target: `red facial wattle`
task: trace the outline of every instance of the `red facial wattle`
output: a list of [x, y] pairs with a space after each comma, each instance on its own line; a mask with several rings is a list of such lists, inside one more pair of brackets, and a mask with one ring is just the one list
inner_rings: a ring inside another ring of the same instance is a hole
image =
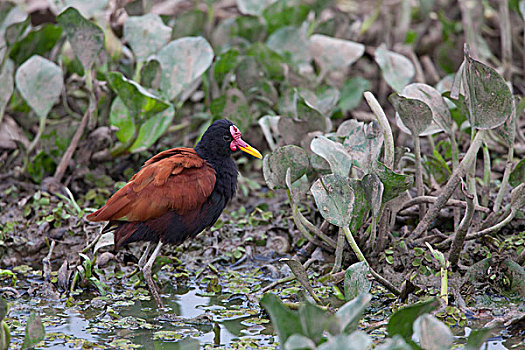
[[257, 158], [262, 159], [262, 155], [256, 149], [252, 147], [244, 141], [243, 141], [241, 137], [241, 133], [238, 128], [234, 125], [230, 126], [230, 132], [233, 139], [230, 144], [230, 148], [232, 151], [236, 151], [239, 149]]

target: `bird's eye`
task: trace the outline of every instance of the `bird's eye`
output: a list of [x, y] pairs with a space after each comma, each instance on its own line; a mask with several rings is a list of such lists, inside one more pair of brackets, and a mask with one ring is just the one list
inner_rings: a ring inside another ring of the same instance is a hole
[[232, 139], [230, 135], [224, 135], [223, 138], [225, 142], [230, 142]]

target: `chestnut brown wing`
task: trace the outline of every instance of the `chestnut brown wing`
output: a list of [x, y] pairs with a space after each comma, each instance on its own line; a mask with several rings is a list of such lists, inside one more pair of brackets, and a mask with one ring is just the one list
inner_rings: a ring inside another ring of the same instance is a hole
[[132, 177], [130, 181], [113, 195], [102, 208], [86, 217], [91, 221], [143, 221], [159, 217], [171, 209], [181, 215], [202, 205], [211, 194], [215, 186], [216, 176], [214, 169], [191, 148], [174, 148], [160, 153], [147, 161], [142, 169]]

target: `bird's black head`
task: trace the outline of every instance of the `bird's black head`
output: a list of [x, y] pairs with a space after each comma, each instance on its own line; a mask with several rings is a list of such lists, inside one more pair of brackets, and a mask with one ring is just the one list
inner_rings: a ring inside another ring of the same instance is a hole
[[241, 134], [238, 128], [230, 121], [225, 119], [221, 119], [214, 122], [210, 125], [195, 148], [200, 156], [209, 160], [213, 159], [218, 160], [231, 156], [232, 153], [238, 150], [243, 151], [253, 156], [261, 159], [262, 155], [254, 148], [241, 139]]

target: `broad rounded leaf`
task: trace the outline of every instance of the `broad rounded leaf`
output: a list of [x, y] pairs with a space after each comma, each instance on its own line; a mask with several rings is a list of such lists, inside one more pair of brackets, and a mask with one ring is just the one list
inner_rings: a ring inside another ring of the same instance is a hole
[[354, 264], [347, 268], [345, 272], [344, 283], [344, 290], [345, 300], [351, 300], [357, 297], [362, 294], [368, 294], [371, 288], [372, 283], [367, 277], [370, 271], [369, 267], [366, 262], [362, 261]]
[[387, 202], [397, 197], [398, 195], [412, 187], [414, 180], [413, 175], [409, 175], [399, 174], [394, 172], [382, 163], [377, 160], [375, 174], [379, 177], [384, 186], [383, 197], [383, 202]]
[[397, 334], [404, 338], [407, 342], [411, 341], [414, 330], [413, 329], [413, 323], [419, 316], [432, 311], [436, 309], [439, 305], [437, 298], [433, 298], [429, 300], [411, 305], [398, 310], [391, 316], [387, 326], [388, 335], [391, 337]]
[[360, 58], [364, 53], [365, 47], [363, 44], [351, 41], [335, 38], [320, 34], [315, 34], [310, 37], [310, 54], [323, 70], [331, 71], [344, 70]]
[[320, 350], [338, 350], [342, 349], [349, 350], [365, 350], [369, 348], [372, 344], [372, 338], [365, 333], [361, 331], [356, 331], [348, 335], [344, 334], [338, 335], [334, 337], [330, 337], [327, 342], [320, 345], [317, 349]]
[[168, 99], [172, 100], [186, 89], [210, 67], [214, 56], [213, 50], [209, 43], [202, 37], [186, 37], [172, 41], [161, 49], [157, 54], [157, 58], [161, 65], [162, 70], [161, 89]]
[[118, 140], [124, 144], [127, 144], [128, 140], [134, 136], [135, 132], [135, 123], [134, 119], [120, 97], [117, 96], [112, 103], [109, 117], [111, 125], [118, 128], [115, 134]]
[[349, 333], [356, 330], [360, 319], [364, 311], [368, 305], [372, 297], [369, 293], [365, 294], [361, 294], [352, 300], [343, 305], [335, 314], [335, 315], [339, 321], [339, 325], [340, 327], [339, 332], [347, 332]]
[[309, 48], [309, 43], [304, 29], [291, 26], [283, 27], [274, 32], [268, 39], [266, 43], [269, 48], [289, 59], [293, 64], [298, 65], [309, 63], [311, 58]]
[[509, 178], [509, 182], [512, 187], [516, 187], [520, 185], [521, 183], [525, 183], [525, 159], [521, 159], [516, 165], [512, 172], [511, 173]]
[[27, 59], [33, 55], [42, 55], [51, 50], [62, 36], [62, 29], [60, 26], [51, 24], [45, 24], [33, 29], [22, 39], [16, 42], [12, 47], [9, 54], [10, 58], [17, 64], [22, 64]]
[[305, 336], [297, 334], [294, 334], [289, 337], [284, 345], [284, 349], [287, 350], [297, 350], [312, 349], [312, 350], [316, 349], [316, 344], [309, 338]]
[[473, 59], [466, 53], [465, 58], [466, 61], [463, 72], [463, 83], [470, 114], [470, 122], [472, 126], [478, 129], [492, 129], [497, 127], [504, 123], [511, 115], [513, 99], [512, 94], [507, 84], [501, 75], [494, 69], [480, 62]]
[[271, 189], [286, 188], [286, 172], [289, 167], [291, 171], [290, 175], [292, 183], [297, 180], [305, 174], [309, 167], [309, 161], [307, 153], [300, 147], [293, 145], [287, 145], [279, 148], [264, 158], [263, 163], [263, 174], [267, 184]]
[[334, 88], [327, 88], [322, 91], [314, 92], [310, 90], [306, 89], [300, 89], [299, 91], [300, 95], [304, 98], [305, 103], [310, 107], [316, 110], [320, 113], [326, 116], [330, 116], [338, 102], [340, 97], [340, 91]]
[[0, 116], [4, 116], [4, 111], [10, 99], [14, 89], [14, 65], [12, 61], [7, 58], [0, 73], [0, 80], [3, 84], [0, 84]]
[[62, 69], [54, 63], [40, 56], [34, 55], [18, 68], [15, 77], [16, 85], [21, 94], [28, 104], [40, 118], [45, 118], [53, 106], [57, 101], [61, 93], [63, 85]]
[[264, 9], [278, 0], [237, 0], [237, 6], [239, 10], [242, 14], [249, 15], [258, 16], [262, 14]]
[[111, 87], [122, 100], [125, 106], [136, 116], [140, 116], [144, 117], [145, 115], [158, 113], [164, 110], [170, 106], [170, 102], [163, 101], [160, 97], [156, 96], [134, 81], [126, 78], [119, 72], [109, 72], [106, 76]]
[[365, 197], [370, 204], [372, 211], [372, 216], [378, 216], [381, 206], [382, 202], [382, 198], [384, 190], [384, 186], [377, 174], [367, 174], [362, 179]]
[[454, 339], [450, 328], [433, 316], [429, 314], [425, 314], [416, 319], [413, 326], [415, 335], [418, 336], [421, 347], [426, 350], [449, 350]]
[[511, 195], [511, 209], [514, 210], [520, 210], [525, 207], [525, 183], [523, 183], [518, 186], [512, 190]]
[[339, 108], [345, 113], [359, 106], [359, 105], [363, 99], [363, 93], [371, 88], [370, 81], [361, 77], [352, 77], [345, 83], [341, 89], [340, 93], [341, 97], [338, 103]]
[[167, 109], [150, 117], [141, 126], [137, 138], [128, 150], [133, 153], [142, 151], [148, 148], [160, 138], [171, 124], [175, 114], [175, 110], [171, 104]]
[[378, 123], [375, 121], [368, 124], [351, 119], [342, 123], [337, 130], [337, 136], [345, 138], [343, 144], [348, 153], [351, 155], [356, 165], [366, 172], [372, 172], [376, 161], [379, 157], [382, 147], [384, 139], [384, 136]]
[[321, 177], [315, 181], [310, 190], [314, 197], [317, 207], [324, 219], [334, 225], [341, 227], [348, 226], [352, 218], [352, 213], [354, 201], [354, 193], [349, 178], [340, 176], [334, 174], [330, 174]]
[[291, 196], [293, 202], [297, 202], [301, 200], [301, 199], [308, 191], [310, 187], [310, 183], [309, 182], [306, 173], [297, 180], [293, 182], [291, 180], [291, 171], [289, 167], [286, 172], [286, 184]]
[[418, 83], [414, 83], [408, 85], [403, 88], [401, 95], [405, 97], [422, 101], [431, 109], [433, 119], [437, 125], [449, 135], [452, 135], [452, 127], [453, 123], [448, 106], [438, 90], [426, 84]]
[[353, 161], [351, 156], [345, 149], [342, 144], [333, 141], [323, 136], [317, 136], [311, 142], [310, 147], [313, 152], [324, 158], [328, 162], [333, 173], [345, 177], [349, 176]]
[[410, 130], [411, 134], [416, 137], [420, 135], [429, 127], [432, 122], [432, 111], [426, 103], [416, 99], [408, 98], [401, 96], [396, 93], [392, 93], [389, 97], [390, 102], [392, 103], [396, 111], [406, 127]]
[[100, 27], [83, 17], [77, 9], [72, 7], [69, 7], [57, 16], [57, 21], [63, 28], [75, 54], [79, 59], [86, 70], [91, 68], [98, 54], [104, 45], [104, 32]]
[[129, 44], [138, 62], [139, 61], [145, 61], [148, 57], [156, 52], [169, 41], [171, 37], [172, 29], [164, 24], [159, 15], [150, 13], [142, 16], [135, 16], [129, 17], [124, 24], [124, 38]]
[[298, 313], [291, 310], [284, 306], [278, 296], [268, 293], [263, 296], [260, 303], [268, 313], [272, 322], [273, 327], [276, 329], [281, 344], [285, 344], [288, 338], [294, 334], [305, 335], [302, 328]]
[[387, 83], [394, 91], [399, 92], [411, 81], [415, 74], [415, 69], [411, 61], [404, 56], [388, 50], [382, 44], [375, 52], [375, 60], [380, 67], [384, 78]]
[[391, 338], [387, 338], [385, 342], [379, 345], [374, 349], [376, 350], [413, 350], [413, 348], [408, 344], [406, 342], [403, 338], [398, 335], [395, 335], [395, 336]]
[[110, 0], [88, 0], [90, 1], [82, 0], [54, 0], [49, 2], [50, 4], [57, 7], [57, 12], [61, 12], [65, 9], [69, 7], [75, 8], [80, 12], [83, 17], [87, 18], [91, 18], [95, 17], [104, 11], [108, 6]]

